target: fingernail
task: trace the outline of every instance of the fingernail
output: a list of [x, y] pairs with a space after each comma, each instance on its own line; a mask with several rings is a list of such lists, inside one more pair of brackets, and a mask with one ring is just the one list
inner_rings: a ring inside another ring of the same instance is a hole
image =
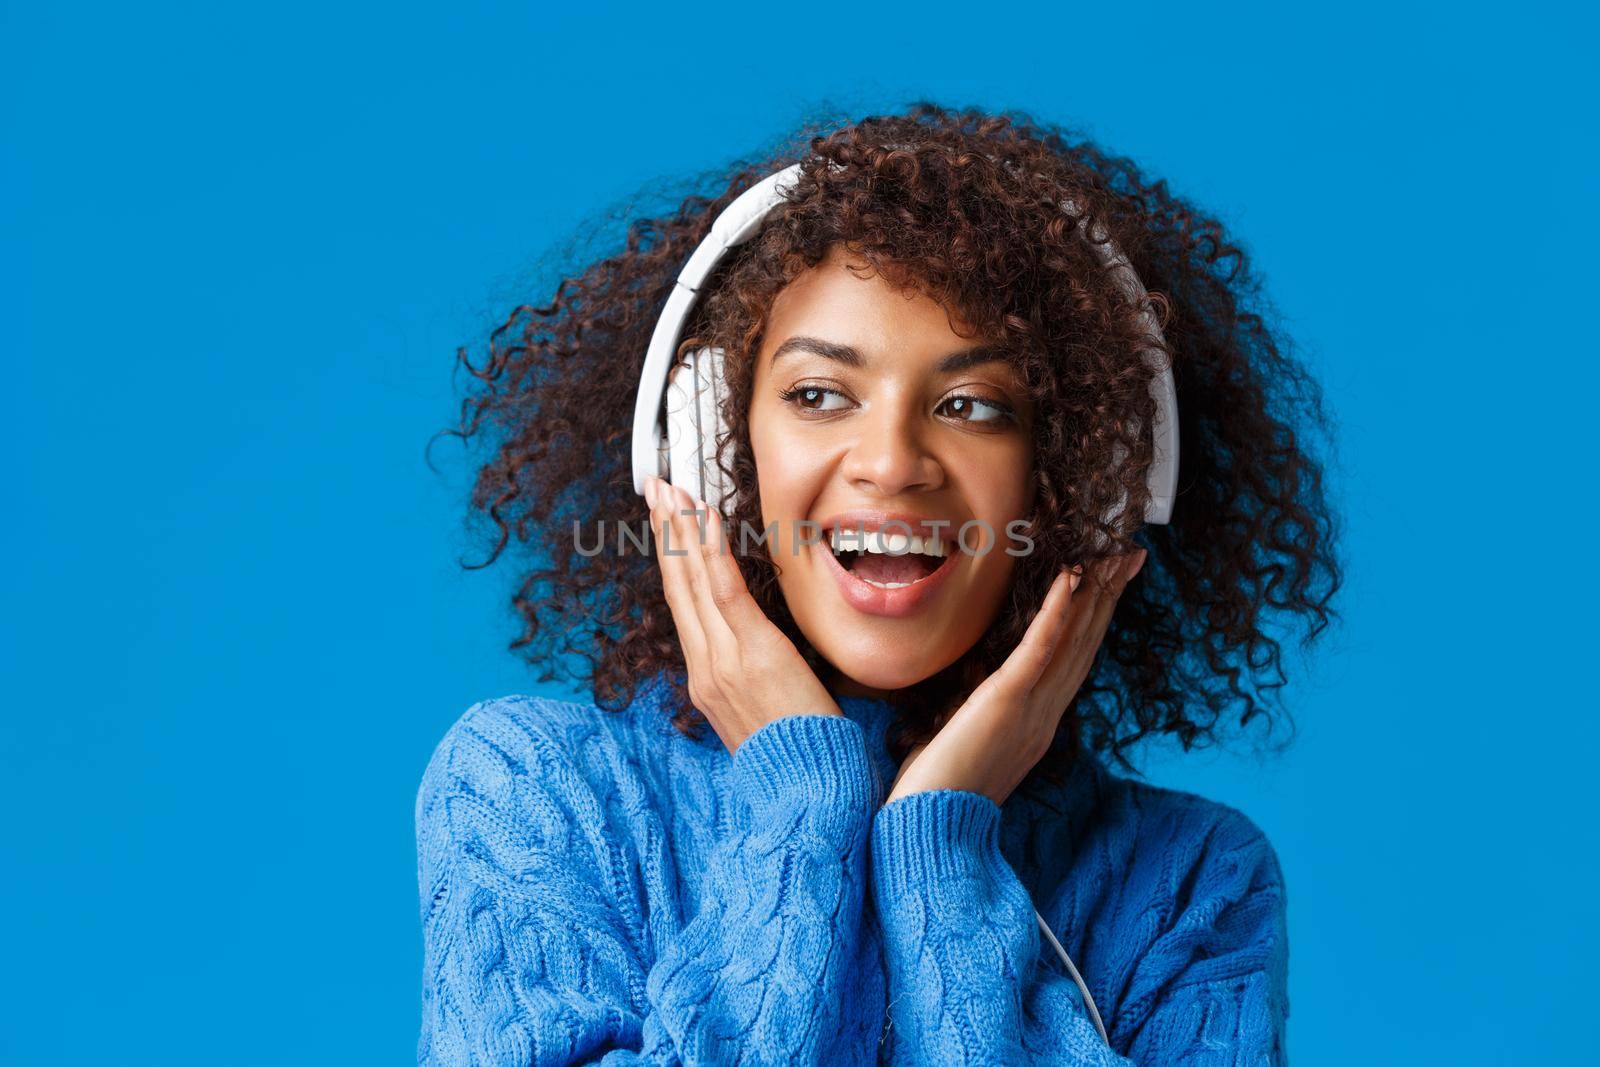
[[657, 502], [656, 477], [652, 475], [646, 478], [644, 484], [644, 495], [650, 507], [654, 508]]

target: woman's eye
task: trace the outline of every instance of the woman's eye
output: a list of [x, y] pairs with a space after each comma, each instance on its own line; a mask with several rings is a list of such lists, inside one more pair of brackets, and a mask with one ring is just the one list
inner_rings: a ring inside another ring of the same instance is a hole
[[958, 395], [946, 399], [939, 407], [959, 420], [977, 423], [996, 423], [1006, 421], [1014, 416], [1008, 405], [968, 395]]
[[802, 386], [783, 391], [782, 397], [785, 401], [807, 410], [820, 411], [839, 410], [849, 405], [847, 399], [840, 393], [834, 390], [815, 386]]

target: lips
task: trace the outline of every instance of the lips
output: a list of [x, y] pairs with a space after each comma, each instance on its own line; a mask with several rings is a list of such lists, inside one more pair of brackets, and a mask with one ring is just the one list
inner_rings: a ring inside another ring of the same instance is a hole
[[832, 550], [829, 539], [834, 531], [883, 531], [888, 534], [910, 534], [929, 540], [953, 540], [957, 524], [902, 514], [862, 511], [833, 516], [821, 524], [825, 532], [823, 542], [810, 546], [825, 559], [824, 566], [832, 573], [846, 603], [862, 613], [881, 617], [898, 618], [914, 615], [926, 606], [957, 565], [962, 552], [950, 549], [932, 570], [906, 584], [891, 588], [874, 584], [846, 569]]

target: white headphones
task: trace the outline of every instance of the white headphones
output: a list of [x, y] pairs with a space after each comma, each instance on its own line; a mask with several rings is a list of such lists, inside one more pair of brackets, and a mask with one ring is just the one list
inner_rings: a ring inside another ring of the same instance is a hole
[[[672, 366], [683, 328], [695, 305], [701, 287], [727, 251], [752, 237], [797, 181], [803, 165], [797, 162], [751, 186], [723, 211], [681, 271], [656, 324], [641, 372], [632, 430], [632, 470], [635, 491], [643, 496], [645, 477], [655, 473], [713, 507], [721, 508], [731, 489], [717, 460], [717, 450], [729, 431], [724, 415], [723, 350], [709, 347], [690, 352], [677, 367]], [[1159, 324], [1148, 306], [1147, 291], [1124, 255], [1099, 224], [1088, 243], [1102, 264], [1113, 273], [1125, 294], [1137, 304], [1152, 344], [1142, 352], [1159, 370], [1150, 387], [1158, 408], [1154, 431], [1155, 458], [1146, 477], [1150, 496], [1143, 520], [1149, 524], [1169, 523], [1175, 497], [1179, 460], [1176, 389]], [[1062, 201], [1063, 210], [1084, 230], [1082, 205], [1071, 197]], [[1125, 497], [1109, 510], [1106, 521], [1114, 521], [1125, 505]]]
[[[733, 201], [714, 222], [710, 232], [684, 266], [656, 324], [641, 373], [632, 429], [632, 470], [635, 491], [643, 496], [645, 478], [655, 473], [714, 508], [721, 508], [731, 489], [715, 457], [729, 430], [724, 415], [723, 350], [709, 346], [687, 354], [681, 365], [672, 366], [681, 333], [707, 278], [728, 251], [753, 236], [771, 212], [786, 202], [786, 195], [798, 179], [804, 164], [796, 163], [756, 183]], [[1123, 253], [1097, 223], [1088, 242], [1101, 264], [1114, 274], [1124, 293], [1138, 306], [1151, 343], [1141, 353], [1160, 370], [1150, 385], [1158, 409], [1154, 429], [1155, 459], [1146, 477], [1150, 496], [1143, 520], [1149, 524], [1167, 524], [1174, 504], [1179, 458], [1176, 388], [1159, 324], [1148, 304], [1147, 291]], [[1037, 909], [1038, 923], [1085, 999], [1087, 1010], [1102, 1040], [1109, 1042], [1095, 1002], [1079, 972]], [[1083, 208], [1075, 198], [1067, 197], [1060, 205], [1084, 232]], [[1119, 516], [1126, 502], [1126, 494], [1107, 514], [1108, 523]]]

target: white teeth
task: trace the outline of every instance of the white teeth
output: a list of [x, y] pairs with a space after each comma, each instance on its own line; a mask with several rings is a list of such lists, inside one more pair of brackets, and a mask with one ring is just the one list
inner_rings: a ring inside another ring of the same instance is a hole
[[869, 584], [879, 588], [893, 589], [906, 587], [913, 583], [883, 582], [879, 582], [868, 579], [862, 579]]
[[831, 545], [834, 552], [852, 551], [891, 555], [913, 553], [941, 558], [947, 555], [947, 547], [943, 541], [935, 537], [928, 538], [891, 531], [862, 531], [858, 529], [840, 528], [831, 531]]

